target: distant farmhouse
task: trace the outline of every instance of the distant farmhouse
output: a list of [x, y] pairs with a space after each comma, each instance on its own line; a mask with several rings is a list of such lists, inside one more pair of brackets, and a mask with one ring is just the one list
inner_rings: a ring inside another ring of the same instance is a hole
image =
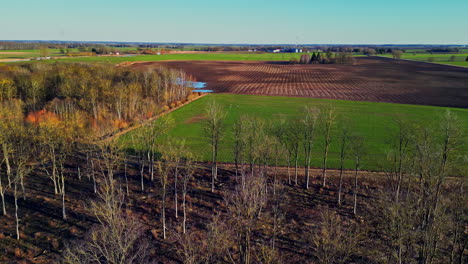
[[289, 48], [287, 49], [279, 49], [269, 50], [269, 52], [278, 53], [302, 53], [303, 51], [302, 49], [296, 48]]

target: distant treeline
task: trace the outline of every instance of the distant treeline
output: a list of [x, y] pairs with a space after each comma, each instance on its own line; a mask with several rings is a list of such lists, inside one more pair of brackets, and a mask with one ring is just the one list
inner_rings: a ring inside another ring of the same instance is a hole
[[98, 65], [58, 63], [52, 64], [36, 63], [34, 64], [17, 65], [6, 68], [0, 69], [0, 104], [6, 107], [10, 105], [23, 105], [22, 110], [32, 121], [39, 121], [50, 116], [63, 120], [71, 118], [77, 119], [83, 126], [91, 129], [99, 135], [113, 131], [117, 128], [122, 128], [133, 122], [151, 117], [164, 110], [180, 104], [190, 96], [192, 90], [185, 84], [190, 78], [182, 72], [163, 68], [156, 69], [143, 72], [121, 67]]
[[301, 55], [300, 59], [292, 58], [289, 60], [290, 64], [354, 64], [355, 60], [352, 52], [331, 52], [321, 53], [319, 52], [315, 53], [315, 52], [311, 54], [305, 54]]

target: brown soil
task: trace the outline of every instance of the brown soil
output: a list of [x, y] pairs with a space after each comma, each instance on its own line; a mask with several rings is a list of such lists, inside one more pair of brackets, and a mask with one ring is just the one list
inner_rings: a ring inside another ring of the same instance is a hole
[[137, 63], [131, 66], [140, 69], [163, 66], [180, 69], [195, 77], [198, 81], [207, 82], [208, 88], [220, 93], [229, 93], [263, 95], [292, 96], [349, 100], [443, 106], [468, 108], [468, 69], [450, 66], [407, 61], [399, 61], [376, 57], [357, 58], [356, 65], [290, 65], [278, 62], [245, 62], [223, 61], [169, 61]]
[[[93, 183], [88, 178], [82, 165], [82, 179], [78, 180], [76, 168], [79, 164], [68, 164], [67, 183], [67, 220], [62, 220], [61, 211], [61, 196], [53, 194], [53, 184], [42, 172], [36, 171], [26, 178], [26, 199], [18, 199], [21, 239], [16, 241], [13, 196], [7, 191], [7, 208], [9, 216], [0, 216], [0, 263], [49, 263], [58, 261], [66, 244], [75, 239], [80, 239], [97, 221], [86, 210], [90, 200], [96, 198], [93, 189]], [[282, 206], [286, 219], [283, 230], [277, 241], [282, 257], [289, 263], [304, 263], [310, 260], [311, 256], [305, 237], [316, 224], [324, 207], [329, 207], [350, 221], [363, 220], [366, 224], [371, 215], [372, 191], [379, 186], [377, 174], [364, 172], [360, 178], [359, 211], [360, 216], [356, 219], [352, 214], [352, 172], [348, 172], [345, 180], [344, 203], [342, 207], [336, 207], [337, 171], [329, 170], [329, 188], [321, 188], [319, 176], [321, 171], [315, 168], [312, 172], [311, 189], [305, 190], [302, 170], [299, 179], [299, 186], [287, 185], [287, 175], [280, 176], [286, 187], [286, 197], [283, 202]], [[129, 165], [130, 196], [127, 200], [126, 213], [136, 217], [147, 227], [147, 237], [151, 238], [151, 244], [155, 249], [151, 251], [153, 263], [182, 263], [173, 239], [162, 240], [160, 217], [160, 186], [158, 177], [151, 183], [147, 174], [145, 181], [146, 189], [143, 193], [139, 187], [139, 173], [136, 160], [132, 160]], [[210, 164], [201, 164], [195, 175], [190, 187], [188, 202], [188, 225], [191, 230], [204, 230], [213, 215], [217, 213], [226, 214], [226, 210], [223, 197], [227, 190], [232, 189], [236, 179], [233, 164], [221, 164], [215, 193], [210, 192]], [[181, 211], [178, 219], [175, 218], [174, 201], [171, 187], [169, 187], [166, 212], [170, 231], [181, 224]], [[82, 156], [77, 156], [76, 161], [80, 164], [86, 163]], [[122, 181], [123, 176], [121, 171], [115, 175]], [[274, 169], [269, 170], [270, 179], [274, 174]], [[286, 172], [285, 168], [281, 168], [277, 173]], [[267, 234], [258, 234], [259, 238]], [[170, 181], [169, 186], [174, 186]]]

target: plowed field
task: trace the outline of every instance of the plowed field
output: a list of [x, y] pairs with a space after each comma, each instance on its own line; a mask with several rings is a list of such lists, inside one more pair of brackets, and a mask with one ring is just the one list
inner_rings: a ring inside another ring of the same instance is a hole
[[138, 63], [131, 67], [143, 69], [162, 66], [181, 69], [195, 77], [197, 81], [207, 82], [207, 88], [217, 93], [228, 93], [262, 95], [291, 96], [348, 100], [444, 106], [468, 108], [468, 69], [449, 66], [405, 61], [396, 61], [388, 59], [375, 57], [371, 58], [357, 58], [356, 65], [291, 65], [275, 62], [194, 61], [166, 61]]

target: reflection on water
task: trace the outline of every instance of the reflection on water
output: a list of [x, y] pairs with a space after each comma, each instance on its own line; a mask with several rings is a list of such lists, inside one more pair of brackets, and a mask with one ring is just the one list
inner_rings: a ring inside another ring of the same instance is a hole
[[212, 93], [213, 91], [214, 90], [210, 90], [198, 89], [194, 89], [196, 90], [192, 90], [192, 92], [197, 92], [208, 93]]
[[180, 78], [177, 78], [175, 82], [176, 84], [180, 85], [184, 85], [190, 87], [194, 89], [193, 92], [199, 92], [208, 93], [212, 93], [213, 91], [214, 90], [203, 89], [207, 87], [207, 83], [203, 82], [196, 82], [192, 81], [184, 80]]

